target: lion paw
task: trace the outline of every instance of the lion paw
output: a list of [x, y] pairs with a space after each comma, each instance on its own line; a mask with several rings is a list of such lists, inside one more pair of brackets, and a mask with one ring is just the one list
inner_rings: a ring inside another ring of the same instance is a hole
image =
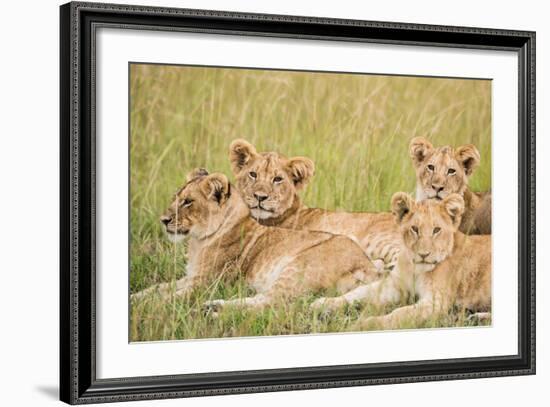
[[384, 329], [388, 328], [388, 319], [383, 316], [372, 316], [365, 318], [363, 318], [357, 321], [355, 328], [359, 330], [368, 329]]
[[207, 312], [212, 312], [213, 315], [218, 313], [223, 307], [225, 303], [225, 300], [219, 299], [217, 300], [212, 300], [206, 301], [203, 305], [203, 306]]
[[478, 312], [472, 314], [467, 317], [467, 321], [470, 322], [474, 323], [487, 322], [491, 320], [491, 313], [489, 312]]

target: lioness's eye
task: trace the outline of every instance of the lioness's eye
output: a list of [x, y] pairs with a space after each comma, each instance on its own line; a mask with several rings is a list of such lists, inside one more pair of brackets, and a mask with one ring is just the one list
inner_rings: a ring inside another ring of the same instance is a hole
[[257, 177], [257, 173], [252, 171], [253, 172], [249, 172], [249, 176], [253, 179], [256, 179]]
[[184, 200], [180, 203], [180, 207], [189, 207], [192, 203], [193, 201], [190, 199], [186, 199]]
[[417, 227], [416, 226], [412, 226], [411, 229], [413, 232], [414, 233], [418, 235], [418, 231], [419, 232]]
[[434, 166], [431, 164], [430, 163], [427, 167], [429, 171], [433, 171], [434, 170]]
[[274, 177], [273, 181], [274, 183], [278, 183], [282, 182], [283, 178], [279, 176], [275, 176], [277, 177]]
[[438, 234], [441, 230], [441, 228], [439, 227], [435, 227], [433, 230], [433, 235], [434, 235]]
[[448, 170], [448, 174], [451, 175], [455, 174], [456, 172], [456, 170], [452, 168], [449, 168]]

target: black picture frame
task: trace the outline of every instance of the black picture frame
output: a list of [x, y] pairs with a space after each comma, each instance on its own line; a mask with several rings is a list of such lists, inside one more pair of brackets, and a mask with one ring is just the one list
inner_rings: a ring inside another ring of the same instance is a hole
[[[535, 32], [320, 18], [105, 4], [73, 2], [60, 6], [60, 191], [60, 399], [68, 403], [76, 404], [290, 390], [502, 376], [535, 374]], [[240, 35], [446, 47], [488, 50], [505, 50], [517, 52], [519, 61], [519, 192], [519, 256], [518, 273], [519, 323], [518, 354], [507, 356], [330, 366], [180, 375], [102, 379], [96, 379], [95, 314], [95, 84], [95, 56], [94, 39], [96, 27], [108, 26], [136, 30], [165, 30]]]

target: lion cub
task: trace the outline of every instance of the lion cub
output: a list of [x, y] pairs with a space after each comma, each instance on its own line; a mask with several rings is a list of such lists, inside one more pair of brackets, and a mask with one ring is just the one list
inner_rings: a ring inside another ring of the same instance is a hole
[[490, 192], [472, 192], [468, 186], [468, 180], [480, 163], [480, 155], [478, 149], [472, 144], [465, 145], [454, 149], [449, 146], [435, 148], [428, 140], [422, 137], [412, 139], [409, 148], [409, 153], [416, 171], [417, 181], [416, 199], [419, 201], [427, 199], [433, 199], [440, 200], [452, 193], [457, 193], [464, 197], [465, 205], [465, 211], [461, 221], [460, 230], [467, 234], [491, 234], [491, 205], [492, 201]]
[[464, 208], [464, 200], [459, 194], [451, 194], [439, 201], [431, 200], [417, 202], [406, 193], [398, 192], [392, 198], [392, 211], [399, 226], [402, 242], [397, 267], [388, 278], [359, 287], [340, 297], [319, 299], [313, 306], [318, 307], [335, 307], [359, 299], [366, 299], [373, 304], [381, 306], [405, 299], [417, 299], [415, 304], [398, 308], [387, 315], [368, 318], [358, 322], [359, 328], [375, 323], [385, 328], [397, 327], [402, 321], [410, 321], [411, 317], [417, 322], [427, 319], [434, 314], [448, 312], [454, 305], [476, 312], [479, 317], [488, 317], [491, 305], [491, 235], [473, 236], [464, 235], [459, 229]]
[[[257, 293], [254, 297], [211, 301], [206, 304], [217, 308], [227, 305], [259, 308], [273, 303], [330, 287], [337, 287], [342, 293], [361, 282], [375, 280], [376, 271], [361, 248], [353, 241], [345, 237], [322, 232], [300, 231], [262, 226], [250, 217], [250, 210], [236, 189], [232, 188], [226, 176], [219, 173], [210, 174], [202, 168], [189, 174], [187, 183], [177, 192], [174, 200], [161, 219], [171, 240], [178, 241], [188, 236], [189, 242], [187, 273], [185, 277], [176, 282], [176, 296], [188, 295], [192, 290], [225, 273], [240, 272]], [[169, 293], [170, 285], [164, 284], [136, 294], [140, 296], [157, 289], [163, 294]]]
[[254, 146], [245, 140], [237, 139], [230, 144], [230, 159], [237, 186], [251, 212], [251, 216], [262, 225], [282, 227], [287, 229], [320, 231], [347, 236], [357, 242], [381, 270], [389, 270], [394, 267], [399, 247], [396, 243], [399, 239], [392, 215], [388, 212], [355, 212], [333, 211], [317, 208], [310, 208], [303, 204], [298, 192], [305, 187], [314, 175], [315, 169], [314, 162], [306, 157], [294, 157], [288, 158], [276, 152], [258, 152]]

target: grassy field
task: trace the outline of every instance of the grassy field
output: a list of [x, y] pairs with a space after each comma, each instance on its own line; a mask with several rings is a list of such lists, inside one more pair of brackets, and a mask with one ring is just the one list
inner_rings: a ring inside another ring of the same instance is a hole
[[[474, 143], [481, 152], [481, 165], [469, 182], [474, 190], [488, 190], [491, 186], [491, 81], [331, 74], [141, 65], [132, 65], [130, 81], [131, 141], [130, 150], [131, 204], [130, 290], [136, 292], [158, 282], [172, 281], [183, 276], [186, 262], [186, 246], [169, 243], [164, 237], [159, 218], [191, 169], [201, 167], [231, 175], [227, 148], [234, 138], [244, 138], [256, 145], [259, 151], [274, 150], [289, 156], [298, 155], [310, 157], [316, 163], [316, 175], [301, 196], [308, 206], [350, 211], [388, 211], [391, 195], [397, 191], [414, 192], [415, 176], [408, 154], [409, 140], [416, 136], [427, 136], [435, 145], [450, 144], [455, 146]], [[223, 311], [217, 319], [204, 312], [201, 305], [206, 299], [229, 298], [249, 292], [244, 282], [217, 281], [187, 301], [147, 298], [132, 305], [130, 337], [133, 341], [348, 331], [360, 315], [383, 312], [367, 306], [346, 309], [327, 318], [313, 313], [307, 307], [314, 298], [304, 298], [286, 306], [259, 312]], [[468, 325], [461, 311], [435, 319], [422, 326], [438, 327]], [[402, 327], [415, 327], [414, 320]]]

